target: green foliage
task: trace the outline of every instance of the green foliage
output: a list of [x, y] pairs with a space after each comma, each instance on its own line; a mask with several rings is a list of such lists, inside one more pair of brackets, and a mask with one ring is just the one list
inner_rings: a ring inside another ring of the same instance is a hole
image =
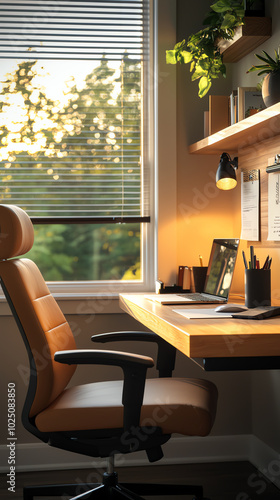
[[233, 38], [235, 29], [239, 26], [243, 24], [244, 14], [243, 0], [218, 0], [211, 5], [211, 11], [205, 18], [203, 23], [206, 27], [194, 34], [190, 35], [188, 39], [180, 42], [176, 44], [173, 50], [166, 50], [166, 62], [169, 64], [175, 64], [178, 62], [182, 64], [186, 64], [190, 63], [190, 71], [192, 74], [191, 81], [198, 80], [199, 91], [198, 93], [199, 97], [205, 96], [209, 90], [212, 84], [212, 80], [221, 76], [226, 77], [226, 68], [223, 62], [223, 58], [217, 45], [217, 41], [222, 38], [228, 40]]
[[35, 225], [35, 239], [33, 247], [27, 256], [36, 262], [47, 281], [85, 281], [92, 280], [96, 281], [105, 280], [135, 280], [141, 278], [140, 246], [140, 224], [135, 222], [130, 224], [108, 224], [104, 225], [98, 224], [94, 225], [86, 224], [71, 224]]
[[254, 65], [247, 71], [247, 73], [255, 71], [259, 71], [258, 74], [259, 75], [267, 74], [280, 70], [280, 59], [279, 52], [275, 50], [275, 59], [272, 58], [266, 51], [262, 51], [264, 55], [255, 54], [256, 57], [260, 60], [266, 64]]
[[62, 281], [65, 279], [65, 275], [71, 273], [73, 268], [74, 260], [73, 256], [67, 251], [67, 243], [65, 239], [65, 226], [60, 224], [52, 225], [44, 226], [46, 225], [35, 226], [35, 241], [32, 250], [28, 253], [28, 257], [35, 261], [39, 266], [42, 273], [48, 281]]

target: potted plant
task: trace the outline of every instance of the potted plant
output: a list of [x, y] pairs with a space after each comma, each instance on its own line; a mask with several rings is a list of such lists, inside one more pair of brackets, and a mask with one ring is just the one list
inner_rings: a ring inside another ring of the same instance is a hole
[[244, 0], [217, 0], [211, 6], [211, 10], [205, 19], [203, 23], [206, 27], [196, 33], [189, 36], [188, 40], [184, 40], [176, 44], [173, 50], [166, 50], [166, 62], [170, 64], [183, 63], [190, 63], [190, 70], [192, 74], [191, 81], [198, 80], [199, 91], [198, 93], [199, 97], [205, 96], [209, 90], [212, 84], [212, 80], [221, 76], [226, 77], [226, 68], [224, 64], [222, 55], [217, 44], [219, 39], [231, 40], [237, 27], [243, 25], [245, 12], [244, 5]]
[[247, 72], [259, 71], [258, 75], [266, 74], [266, 75], [262, 83], [262, 95], [266, 108], [280, 101], [280, 65], [279, 48], [277, 52], [275, 49], [275, 58], [273, 59], [266, 51], [262, 51], [263, 55], [256, 54], [254, 55], [265, 64], [253, 65]]

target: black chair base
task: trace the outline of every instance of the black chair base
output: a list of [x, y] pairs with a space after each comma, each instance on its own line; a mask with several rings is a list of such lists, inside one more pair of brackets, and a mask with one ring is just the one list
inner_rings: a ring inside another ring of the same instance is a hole
[[[142, 496], [154, 495], [161, 496], [170, 495], [168, 496], [179, 495], [194, 495], [193, 500], [207, 500], [203, 495], [203, 489], [201, 486], [189, 485], [150, 484], [148, 483], [141, 484], [131, 483], [118, 484], [118, 477], [116, 472], [109, 473], [105, 472], [103, 476], [103, 483], [89, 484], [80, 485], [76, 484], [53, 485], [35, 486], [25, 487], [23, 491], [23, 500], [34, 500], [34, 496], [43, 497], [61, 496], [64, 500], [66, 496], [70, 496], [72, 500], [94, 500], [101, 499], [106, 500], [111, 499], [143, 500]], [[85, 491], [81, 492], [82, 488]]]

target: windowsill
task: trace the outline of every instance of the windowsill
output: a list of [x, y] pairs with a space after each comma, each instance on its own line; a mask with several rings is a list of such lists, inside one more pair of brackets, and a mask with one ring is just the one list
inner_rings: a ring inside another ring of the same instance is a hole
[[[119, 306], [119, 293], [90, 293], [79, 294], [69, 293], [53, 293], [53, 295], [64, 314], [69, 315], [105, 314], [123, 314], [123, 312]], [[0, 295], [0, 316], [12, 316], [12, 313], [4, 295]]]

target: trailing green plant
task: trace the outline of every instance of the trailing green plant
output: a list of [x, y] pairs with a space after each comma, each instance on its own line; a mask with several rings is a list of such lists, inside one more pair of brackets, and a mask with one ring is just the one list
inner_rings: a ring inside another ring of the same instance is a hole
[[176, 44], [173, 50], [166, 50], [166, 61], [168, 64], [185, 63], [190, 63], [191, 81], [198, 80], [199, 91], [198, 93], [199, 97], [205, 96], [209, 90], [212, 84], [212, 80], [221, 76], [226, 77], [226, 67], [223, 61], [223, 57], [217, 44], [219, 39], [232, 40], [236, 28], [244, 24], [244, 17], [245, 13], [243, 0], [218, 0], [211, 5], [211, 10], [206, 17], [203, 22], [206, 27], [194, 34], [190, 35], [188, 39], [180, 42]]
[[264, 55], [255, 54], [256, 57], [260, 60], [266, 64], [253, 65], [247, 72], [248, 73], [255, 71], [258, 71], [258, 75], [268, 74], [280, 70], [280, 62], [279, 49], [274, 51], [275, 53], [275, 59], [272, 58], [266, 51], [262, 51]]

